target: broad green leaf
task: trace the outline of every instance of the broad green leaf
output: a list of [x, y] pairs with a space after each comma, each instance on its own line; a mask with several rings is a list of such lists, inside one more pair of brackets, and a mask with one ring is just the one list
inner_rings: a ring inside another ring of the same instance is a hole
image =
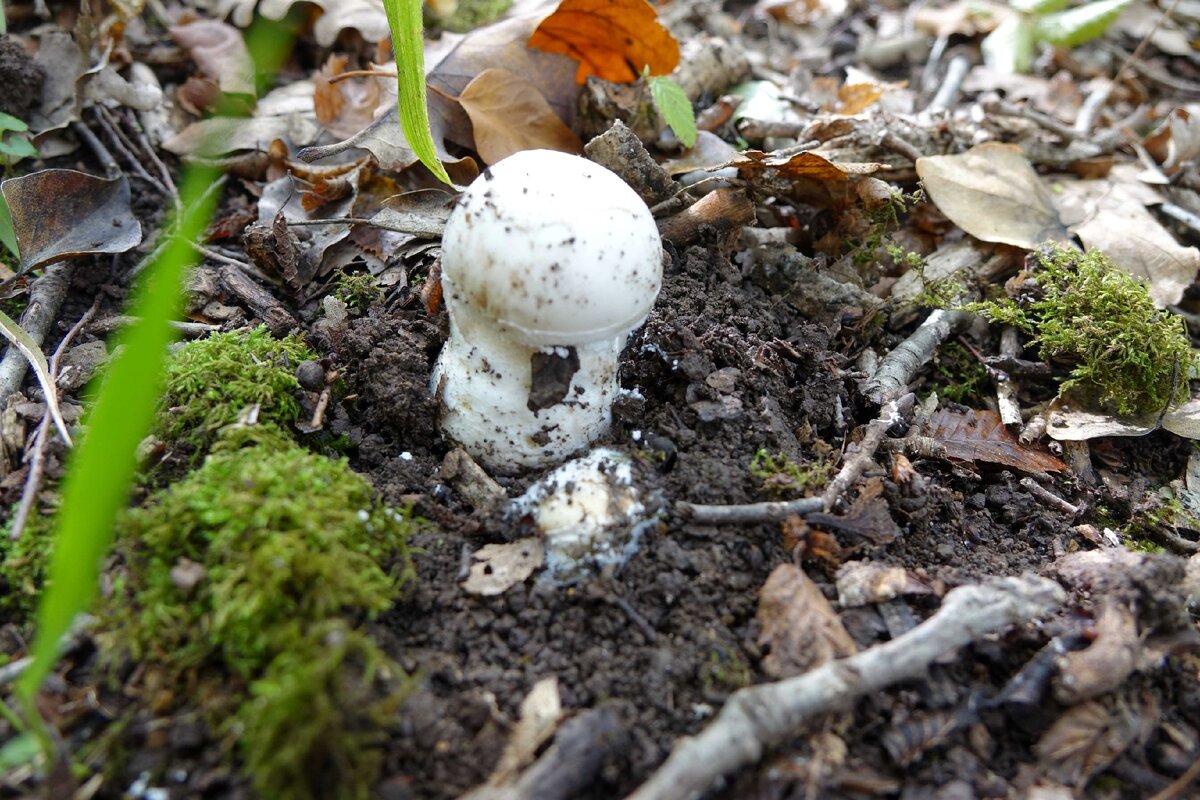
[[1035, 34], [1037, 39], [1059, 47], [1073, 47], [1095, 39], [1103, 35], [1129, 4], [1130, 0], [1099, 0], [1082, 6], [1035, 19]]
[[698, 135], [693, 108], [691, 102], [681, 87], [667, 76], [652, 76], [647, 79], [653, 100], [664, 120], [684, 146], [690, 148], [695, 144]]
[[24, 159], [36, 156], [38, 152], [36, 147], [29, 140], [14, 136], [0, 140], [0, 162], [14, 164]]
[[0, 311], [0, 333], [14, 345], [29, 362], [33, 369], [44, 394], [47, 408], [64, 441], [71, 446], [72, 440], [59, 409], [56, 386], [50, 374], [48, 364], [38, 344], [30, 337], [28, 333], [6, 314]]
[[0, 749], [0, 774], [6, 773], [16, 768], [30, 764], [36, 759], [40, 752], [40, 743], [36, 736], [27, 732], [18, 735], [5, 742]]
[[1020, 73], [1028, 71], [1033, 62], [1035, 40], [1033, 23], [1027, 18], [1021, 15], [1012, 15], [1001, 22], [984, 40], [981, 46], [983, 57], [988, 66], [1000, 71], [1011, 73]]
[[422, 5], [421, 0], [383, 0], [393, 40], [393, 48], [397, 63], [398, 105], [401, 126], [410, 148], [423, 164], [442, 182], [453, 185], [436, 152], [429, 125], [425, 80]]
[[1009, 6], [1015, 10], [1024, 13], [1038, 15], [1051, 13], [1059, 10], [1065, 7], [1069, 4], [1070, 0], [1010, 0]]
[[28, 130], [28, 125], [20, 119], [14, 116], [4, 112], [0, 112], [0, 132], [9, 131], [20, 132], [24, 132]]

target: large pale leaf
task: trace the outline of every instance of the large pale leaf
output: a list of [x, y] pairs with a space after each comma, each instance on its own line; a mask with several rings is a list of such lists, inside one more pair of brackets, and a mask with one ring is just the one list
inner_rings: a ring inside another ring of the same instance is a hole
[[1065, 241], [1066, 234], [1050, 194], [1021, 150], [1016, 146], [991, 142], [975, 146], [962, 154], [919, 158], [916, 163], [916, 169], [931, 199], [943, 214], [968, 233], [980, 240], [1031, 249], [1046, 240]]
[[577, 154], [582, 151], [582, 144], [577, 136], [564, 124], [545, 99], [531, 84], [519, 76], [505, 69], [491, 68], [482, 71], [462, 92], [458, 99], [472, 122], [476, 150], [485, 163], [492, 164], [516, 152], [533, 149], [548, 149]]
[[141, 242], [141, 225], [131, 212], [129, 184], [124, 177], [109, 180], [73, 170], [44, 170], [4, 181], [0, 186], [11, 213], [14, 232], [19, 246], [22, 268], [28, 270], [76, 256], [126, 252]]
[[952, 460], [997, 464], [1029, 472], [1066, 472], [1068, 465], [1039, 445], [1024, 446], [1003, 423], [998, 413], [990, 410], [976, 410], [963, 413], [940, 409], [931, 416], [926, 435], [942, 446], [941, 454]]

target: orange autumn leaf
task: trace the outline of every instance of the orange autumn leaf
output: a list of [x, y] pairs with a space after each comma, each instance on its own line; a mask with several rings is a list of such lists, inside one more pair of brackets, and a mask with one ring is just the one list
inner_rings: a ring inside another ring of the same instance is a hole
[[563, 0], [555, 12], [543, 20], [528, 41], [529, 47], [565, 54], [580, 62], [575, 81], [581, 84], [591, 75], [613, 82], [624, 83], [637, 80], [644, 66], [648, 66], [652, 75], [669, 74], [679, 63], [679, 45], [671, 34], [658, 20], [656, 10], [645, 0]]

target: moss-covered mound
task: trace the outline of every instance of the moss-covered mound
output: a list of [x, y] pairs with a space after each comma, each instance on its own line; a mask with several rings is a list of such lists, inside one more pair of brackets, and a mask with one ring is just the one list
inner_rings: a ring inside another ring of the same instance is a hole
[[1097, 250], [1084, 254], [1048, 243], [1033, 254], [1037, 267], [1031, 274], [1037, 288], [1026, 296], [974, 304], [970, 308], [996, 321], [1014, 325], [1033, 337], [1043, 359], [1050, 361], [1066, 360], [1074, 365], [1060, 392], [1076, 391], [1089, 403], [1123, 414], [1155, 413], [1188, 397], [1188, 376], [1198, 364], [1182, 319], [1155, 306], [1144, 283], [1116, 267], [1109, 258]]
[[270, 426], [237, 426], [220, 434], [202, 467], [123, 517], [117, 551], [124, 560], [122, 581], [101, 612], [102, 637], [112, 658], [128, 654], [180, 687], [197, 679], [222, 688], [199, 693], [220, 700], [203, 709], [215, 729], [238, 740], [248, 774], [262, 797], [290, 800], [367, 797], [379, 764], [373, 745], [394, 705], [402, 677], [358, 624], [365, 615], [383, 610], [397, 597], [412, 568], [406, 541], [413, 524], [408, 513], [376, 504], [371, 486], [342, 462], [311, 454]]

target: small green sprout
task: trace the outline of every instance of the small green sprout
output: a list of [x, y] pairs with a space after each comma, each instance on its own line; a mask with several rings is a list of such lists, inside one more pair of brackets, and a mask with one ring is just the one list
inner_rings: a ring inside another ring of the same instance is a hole
[[1189, 397], [1188, 377], [1200, 364], [1192, 348], [1182, 319], [1155, 306], [1144, 283], [1117, 268], [1100, 250], [1084, 254], [1049, 243], [1033, 254], [1038, 267], [1031, 275], [1036, 288], [1026, 297], [1000, 299], [968, 304], [963, 309], [979, 313], [993, 321], [1014, 326], [1031, 336], [1045, 361], [1066, 360], [1073, 363], [1069, 378], [1060, 385], [1060, 395], [1075, 390], [1086, 401], [1125, 415], [1156, 413]]
[[364, 312], [372, 305], [380, 300], [382, 295], [378, 279], [368, 273], [358, 273], [342, 272], [337, 279], [334, 296], [343, 302], [351, 309], [360, 313]]
[[1036, 46], [1041, 43], [1068, 49], [1101, 37], [1129, 4], [1131, 0], [1094, 0], [1066, 10], [1071, 0], [1008, 0], [1014, 13], [1004, 19], [983, 41], [982, 50], [985, 61], [989, 66], [1005, 72], [1027, 72], [1033, 64]]
[[749, 467], [750, 474], [761, 482], [761, 488], [765, 493], [776, 496], [794, 496], [801, 495], [808, 491], [823, 488], [829, 479], [832, 466], [827, 460], [819, 460], [806, 465], [798, 465], [782, 454], [772, 456], [768, 451], [759, 449], [753, 458]]

